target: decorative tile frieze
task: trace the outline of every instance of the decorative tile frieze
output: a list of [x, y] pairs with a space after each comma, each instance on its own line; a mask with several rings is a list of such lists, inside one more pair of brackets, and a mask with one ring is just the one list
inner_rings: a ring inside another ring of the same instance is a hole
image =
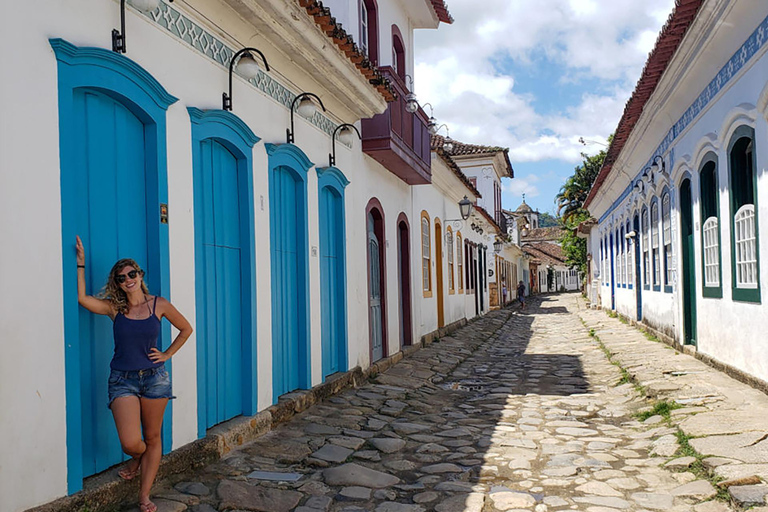
[[[639, 177], [645, 168], [651, 165], [656, 155], [664, 155], [678, 137], [698, 116], [723, 89], [765, 45], [768, 34], [768, 17], [766, 17], [744, 43], [721, 69], [679, 119], [670, 129], [649, 160], [639, 171], [636, 177], [603, 215], [598, 222], [603, 222], [629, 195], [635, 180]], [[673, 160], [670, 165], [670, 173], [673, 166]]]
[[[143, 13], [148, 18], [171, 34], [199, 52], [228, 70], [230, 61], [235, 52], [222, 41], [187, 16], [168, 4], [161, 2], [156, 10], [148, 13]], [[258, 76], [249, 83], [288, 109], [297, 95], [265, 72], [259, 70]], [[308, 121], [324, 132], [331, 136], [337, 126], [331, 119], [317, 111]]]

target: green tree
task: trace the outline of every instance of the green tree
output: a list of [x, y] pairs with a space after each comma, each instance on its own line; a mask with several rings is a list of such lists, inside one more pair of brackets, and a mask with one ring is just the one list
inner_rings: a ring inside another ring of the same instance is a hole
[[577, 268], [581, 273], [587, 273], [587, 240], [576, 236], [575, 231], [580, 223], [589, 219], [590, 215], [588, 211], [579, 208], [579, 211], [566, 219], [561, 219], [563, 230], [560, 241], [566, 260], [566, 265]]
[[[605, 160], [607, 153], [604, 149], [597, 154], [592, 156], [582, 153], [582, 164], [575, 167], [573, 175], [568, 178], [556, 196], [557, 212], [560, 218], [564, 230], [560, 240], [566, 259], [567, 264], [578, 268], [581, 272], [586, 273], [587, 269], [586, 255], [587, 251], [586, 240], [576, 236], [575, 231], [580, 223], [590, 218], [589, 212], [582, 207]], [[612, 134], [608, 139], [610, 144], [613, 138]]]
[[539, 213], [538, 223], [539, 227], [555, 227], [560, 226], [560, 222], [557, 217], [546, 212]]

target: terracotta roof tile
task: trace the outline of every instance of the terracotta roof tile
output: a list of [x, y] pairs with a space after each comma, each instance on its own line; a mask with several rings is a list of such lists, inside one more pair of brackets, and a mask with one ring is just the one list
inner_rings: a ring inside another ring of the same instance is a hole
[[637, 123], [647, 103], [654, 92], [673, 57], [696, 16], [704, 0], [676, 0], [674, 9], [667, 22], [658, 36], [655, 47], [649, 55], [640, 78], [633, 93], [625, 107], [623, 115], [616, 130], [604, 163], [584, 203], [585, 209], [589, 205], [610, 173], [613, 165], [623, 149], [629, 137]]
[[547, 242], [538, 242], [531, 244], [527, 244], [522, 247], [523, 252], [547, 264], [556, 265], [566, 265], [566, 258], [561, 247], [555, 244]]
[[454, 20], [449, 12], [444, 0], [431, 0], [431, 3], [434, 10], [438, 17], [439, 21], [444, 22], [442, 23], [452, 24]]
[[[507, 166], [507, 172], [510, 177], [514, 177], [514, 172], [509, 157], [509, 148], [497, 146], [489, 146], [465, 143], [452, 139], [453, 148], [449, 153], [450, 156], [492, 156], [503, 152]], [[431, 145], [433, 150], [437, 147], [442, 147], [447, 139], [441, 135], [431, 135]]]
[[397, 100], [397, 94], [389, 81], [368, 59], [364, 52], [358, 47], [353, 38], [332, 15], [330, 9], [324, 6], [321, 0], [296, 0], [301, 7], [305, 9], [319, 27], [334, 43], [347, 58], [351, 61], [370, 83], [384, 98], [388, 103]]
[[521, 237], [522, 242], [545, 241], [558, 241], [563, 233], [564, 229], [554, 226], [556, 227], [547, 227], [530, 229], [525, 237]]
[[483, 197], [480, 193], [450, 156], [440, 147], [436, 148], [432, 149], [446, 164], [467, 188], [478, 198]]

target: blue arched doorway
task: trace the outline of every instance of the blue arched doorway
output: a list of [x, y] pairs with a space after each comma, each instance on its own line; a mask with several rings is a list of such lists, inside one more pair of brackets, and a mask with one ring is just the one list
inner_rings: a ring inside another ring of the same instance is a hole
[[[88, 260], [87, 271], [88, 294], [97, 294], [115, 260], [132, 256], [145, 270], [150, 293], [170, 298], [167, 224], [161, 222], [161, 205], [167, 202], [167, 190], [165, 116], [167, 108], [177, 100], [142, 68], [124, 56], [98, 48], [80, 48], [60, 39], [51, 39], [51, 44], [58, 62], [61, 177], [66, 392], [68, 492], [81, 490], [83, 478], [104, 470], [124, 460], [110, 411], [106, 406], [109, 365], [112, 354], [112, 325], [109, 318], [90, 314], [78, 306], [73, 244], [76, 234], [83, 239]], [[169, 404], [163, 429], [163, 447], [166, 452], [171, 449], [172, 410]], [[165, 323], [161, 336], [162, 347], [169, 343], [170, 327]]]
[[273, 401], [277, 401], [278, 397], [293, 390], [309, 387], [311, 383], [310, 372], [308, 270], [307, 183], [307, 172], [314, 165], [299, 148], [292, 144], [275, 145], [267, 143], [266, 147], [269, 158], [269, 177], [272, 315]]
[[257, 411], [255, 284], [253, 185], [252, 172], [252, 148], [259, 139], [236, 115], [221, 110], [205, 111], [189, 107], [192, 124], [194, 183], [196, 294], [197, 325], [198, 413], [198, 436], [203, 437], [207, 428], [242, 414], [253, 414]]
[[320, 267], [322, 374], [324, 379], [332, 373], [347, 371], [347, 346], [346, 255], [345, 204], [344, 189], [349, 182], [340, 170], [332, 168], [317, 168], [319, 197], [319, 235]]

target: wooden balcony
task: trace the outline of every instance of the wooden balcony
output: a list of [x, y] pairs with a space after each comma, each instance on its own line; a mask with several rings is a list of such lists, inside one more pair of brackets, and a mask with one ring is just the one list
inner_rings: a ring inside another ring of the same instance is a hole
[[388, 104], [387, 111], [372, 118], [362, 120], [363, 151], [380, 163], [391, 172], [410, 185], [425, 184], [431, 183], [431, 159], [430, 136], [427, 126], [428, 118], [421, 108], [414, 114], [407, 112], [405, 108], [405, 100], [408, 90], [403, 80], [395, 74], [392, 67], [381, 67], [380, 72], [391, 81], [398, 95], [397, 100]]

